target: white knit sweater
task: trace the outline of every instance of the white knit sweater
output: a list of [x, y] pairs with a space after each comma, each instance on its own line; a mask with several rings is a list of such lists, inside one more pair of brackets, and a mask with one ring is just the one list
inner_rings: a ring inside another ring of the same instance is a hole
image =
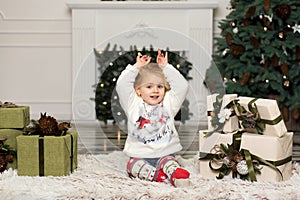
[[128, 119], [128, 134], [124, 148], [124, 152], [130, 157], [147, 158], [157, 158], [178, 152], [182, 149], [177, 131], [176, 131], [174, 123], [174, 118], [179, 110], [186, 96], [188, 88], [188, 83], [182, 75], [172, 65], [168, 64], [163, 70], [167, 80], [169, 82], [171, 90], [166, 93], [162, 102], [156, 106], [152, 106], [145, 103], [141, 97], [137, 96], [133, 86], [135, 78], [138, 73], [138, 69], [132, 65], [128, 65], [124, 71], [121, 74], [118, 79], [116, 89], [119, 96], [120, 103], [126, 114]]

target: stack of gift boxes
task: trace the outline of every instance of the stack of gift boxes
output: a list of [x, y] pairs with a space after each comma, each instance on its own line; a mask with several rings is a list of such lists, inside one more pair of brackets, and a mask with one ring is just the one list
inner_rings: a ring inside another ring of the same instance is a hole
[[18, 175], [25, 176], [63, 176], [68, 175], [74, 171], [77, 167], [77, 144], [78, 136], [77, 132], [68, 132], [64, 135], [60, 136], [52, 136], [28, 135], [25, 130], [30, 123], [30, 110], [29, 106], [16, 106], [12, 107], [0, 107], [0, 136], [7, 137], [5, 143], [9, 145], [11, 149], [16, 150], [17, 156], [13, 163], [9, 164], [6, 169], [11, 168], [18, 170]]
[[[3, 142], [9, 146], [10, 150], [17, 151], [17, 146], [16, 137], [22, 135], [23, 135], [23, 129], [29, 124], [30, 120], [30, 115], [29, 117], [30, 110], [28, 106], [16, 106], [12, 104], [3, 103], [5, 104], [0, 103], [1, 104], [0, 109], [0, 136], [3, 137], [7, 138], [7, 140]], [[7, 167], [5, 168], [11, 168], [16, 169], [17, 167], [17, 161], [15, 156], [14, 159], [12, 163], [7, 163]]]
[[261, 180], [268, 181], [277, 181], [288, 180], [292, 174], [292, 155], [293, 133], [287, 131], [276, 101], [277, 100], [237, 96], [236, 94], [227, 94], [223, 95], [217, 94], [207, 96], [208, 122], [208, 130], [199, 130], [200, 166], [200, 175], [207, 177], [213, 177], [221, 179], [226, 176], [253, 181]]

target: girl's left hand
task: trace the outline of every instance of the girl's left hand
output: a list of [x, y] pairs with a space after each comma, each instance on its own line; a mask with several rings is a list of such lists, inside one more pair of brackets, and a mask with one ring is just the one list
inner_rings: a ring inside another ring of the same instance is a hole
[[162, 53], [160, 49], [158, 49], [158, 53], [157, 58], [156, 60], [158, 65], [163, 68], [167, 66], [166, 65], [168, 64], [168, 55], [166, 51], [165, 54], [165, 55]]

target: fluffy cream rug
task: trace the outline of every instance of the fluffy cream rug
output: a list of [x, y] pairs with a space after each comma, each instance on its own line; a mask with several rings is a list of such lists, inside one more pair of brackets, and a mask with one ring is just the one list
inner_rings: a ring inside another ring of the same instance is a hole
[[130, 179], [127, 175], [125, 169], [128, 158], [121, 152], [114, 152], [108, 155], [78, 155], [79, 165], [77, 170], [69, 176], [61, 177], [35, 177], [17, 176], [17, 170], [9, 170], [0, 174], [0, 199], [7, 200], [17, 200], [21, 199], [26, 200], [34, 200], [73, 199], [95, 200], [102, 199], [126, 199], [130, 200], [135, 199], [158, 199], [162, 200], [173, 199], [238, 199], [300, 199], [300, 167], [298, 163], [293, 163], [293, 176], [289, 181], [281, 182], [251, 182], [238, 180], [234, 180], [228, 177], [222, 180], [209, 179], [200, 176], [197, 157], [186, 160], [179, 157], [180, 162], [191, 172], [191, 186], [184, 188], [175, 188], [169, 183], [156, 183], [144, 181], [137, 179]]

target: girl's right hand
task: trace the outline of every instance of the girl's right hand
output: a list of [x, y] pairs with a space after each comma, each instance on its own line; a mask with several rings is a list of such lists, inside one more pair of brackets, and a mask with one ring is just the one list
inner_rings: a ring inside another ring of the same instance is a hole
[[151, 57], [147, 55], [143, 55], [139, 52], [136, 58], [136, 62], [133, 66], [137, 67], [138, 68], [139, 68], [149, 63], [150, 63], [151, 59]]

